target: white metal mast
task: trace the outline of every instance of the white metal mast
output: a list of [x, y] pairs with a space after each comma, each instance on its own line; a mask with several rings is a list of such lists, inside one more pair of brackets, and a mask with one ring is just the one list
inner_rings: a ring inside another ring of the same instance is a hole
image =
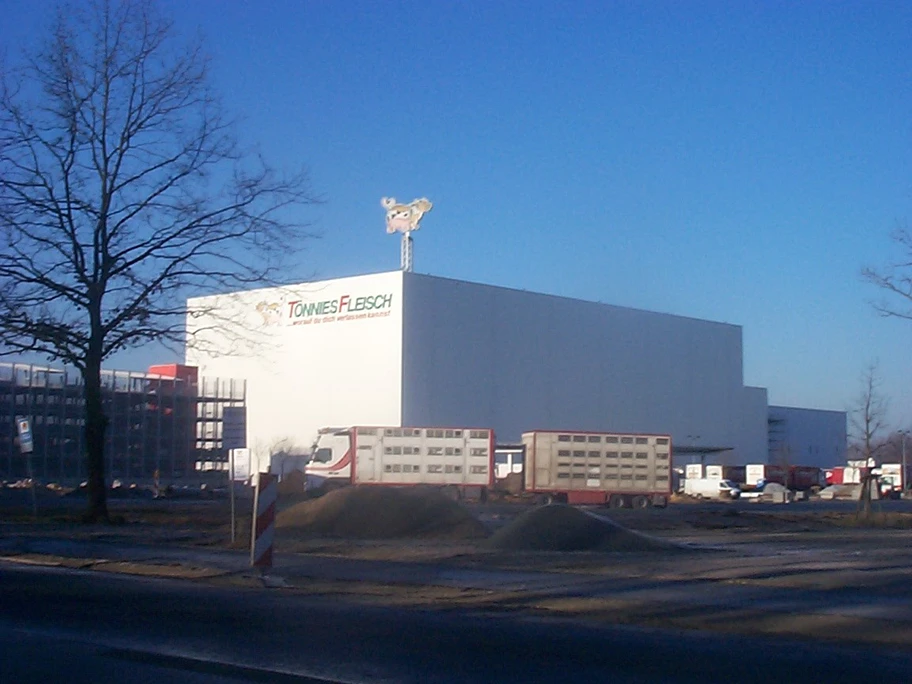
[[407, 231], [402, 234], [401, 245], [401, 257], [400, 262], [402, 271], [413, 272], [413, 241], [410, 234], [410, 231]]
[[387, 233], [402, 233], [400, 253], [400, 266], [403, 271], [409, 272], [413, 271], [413, 240], [411, 236], [411, 232], [419, 229], [421, 219], [433, 206], [431, 202], [425, 198], [417, 199], [408, 204], [397, 203], [394, 197], [384, 198], [380, 204], [387, 210], [386, 215]]

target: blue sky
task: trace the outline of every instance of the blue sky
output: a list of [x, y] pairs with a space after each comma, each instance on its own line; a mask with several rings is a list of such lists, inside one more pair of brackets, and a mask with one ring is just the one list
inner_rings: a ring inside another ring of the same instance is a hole
[[[415, 236], [415, 271], [743, 325], [745, 383], [768, 388], [770, 403], [842, 410], [856, 406], [865, 367], [876, 361], [894, 425], [912, 427], [912, 322], [880, 318], [869, 304], [882, 294], [859, 277], [861, 267], [886, 265], [895, 254], [888, 234], [898, 224], [912, 220], [912, 2], [352, 2], [169, 0], [160, 3], [188, 35], [201, 31], [213, 60], [213, 78], [232, 112], [243, 118], [238, 133], [280, 168], [307, 167], [324, 204], [306, 213], [321, 237], [308, 245], [303, 270], [323, 279], [398, 268], [399, 238], [384, 233], [382, 195], [406, 201], [425, 195], [436, 204]], [[8, 52], [41, 33], [54, 8], [51, 2], [3, 0], [0, 44]], [[122, 356], [113, 365], [140, 369], [161, 358], [161, 350], [148, 349]]]

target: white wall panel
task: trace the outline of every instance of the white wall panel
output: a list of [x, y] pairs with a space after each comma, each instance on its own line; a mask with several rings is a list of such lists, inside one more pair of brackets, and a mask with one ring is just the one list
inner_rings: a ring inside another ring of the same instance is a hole
[[847, 440], [847, 414], [841, 411], [822, 410], [777, 406], [769, 406], [769, 451], [770, 462], [786, 458], [791, 464], [824, 467], [845, 465]]
[[404, 298], [403, 420], [409, 424], [491, 425], [498, 430], [498, 439], [516, 441], [524, 430], [553, 429], [671, 433], [678, 442], [690, 444], [686, 435], [700, 435], [696, 445], [746, 447], [741, 434], [745, 401], [742, 373], [741, 329], [737, 326], [439, 278], [405, 273]]
[[319, 427], [361, 424], [400, 425], [401, 396], [402, 272], [392, 272], [190, 300], [190, 306], [201, 315], [188, 317], [187, 363], [199, 366], [202, 375], [247, 378], [248, 445], [260, 454], [288, 447], [308, 448]]
[[722, 464], [735, 464], [762, 463], [766, 462], [768, 451], [768, 394], [766, 388], [744, 387], [741, 415], [741, 430], [739, 440], [730, 460], [716, 461]]

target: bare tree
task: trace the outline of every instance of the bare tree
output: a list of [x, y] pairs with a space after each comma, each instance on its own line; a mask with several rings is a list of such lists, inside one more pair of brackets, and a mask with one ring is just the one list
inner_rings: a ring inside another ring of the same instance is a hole
[[772, 454], [772, 463], [781, 467], [784, 474], [784, 485], [787, 489], [791, 489], [794, 485], [791, 473], [793, 462], [793, 457], [791, 444], [786, 440], [782, 440], [775, 448]]
[[312, 202], [305, 173], [287, 176], [276, 173], [256, 154], [241, 149], [209, 83], [208, 63], [198, 42], [184, 43], [150, 0], [95, 0], [60, 9], [45, 45], [14, 68], [3, 69], [0, 102], [0, 340], [7, 352], [36, 352], [78, 368], [84, 379], [86, 455], [88, 478], [88, 520], [107, 520], [104, 464], [105, 420], [100, 372], [102, 363], [117, 351], [155, 341], [182, 345], [187, 296], [273, 283], [281, 258], [290, 256], [309, 232], [298, 219], [302, 207]]
[[900, 227], [892, 233], [892, 239], [897, 248], [898, 258], [892, 263], [882, 269], [867, 268], [863, 269], [862, 275], [865, 279], [881, 288], [891, 295], [890, 301], [875, 303], [875, 307], [882, 315], [899, 317], [912, 320], [912, 233], [908, 228]]
[[[886, 424], [887, 402], [880, 392], [880, 381], [875, 362], [867, 367], [862, 377], [862, 389], [855, 407], [850, 414], [852, 434], [864, 460], [869, 464], [884, 447], [885, 442], [879, 438]], [[859, 501], [859, 512], [866, 517], [870, 516], [873, 490], [877, 483], [875, 478], [869, 473], [862, 478], [861, 495]]]
[[862, 376], [862, 389], [859, 395], [854, 408], [850, 411], [850, 424], [852, 436], [865, 460], [875, 458], [884, 447], [884, 443], [880, 438], [881, 433], [885, 429], [888, 405], [880, 390], [881, 383], [876, 362], [867, 367]]

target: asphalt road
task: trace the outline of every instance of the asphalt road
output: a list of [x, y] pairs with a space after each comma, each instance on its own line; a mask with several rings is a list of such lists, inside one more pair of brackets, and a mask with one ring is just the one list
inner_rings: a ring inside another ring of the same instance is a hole
[[594, 627], [565, 621], [468, 612], [390, 609], [261, 589], [225, 588], [183, 581], [141, 579], [87, 572], [0, 564], [0, 682], [306, 682], [317, 681], [433, 683], [441, 682], [601, 682], [860, 682], [876, 678], [902, 682], [912, 680], [912, 655], [881, 649], [855, 649], [802, 642], [620, 627]]

